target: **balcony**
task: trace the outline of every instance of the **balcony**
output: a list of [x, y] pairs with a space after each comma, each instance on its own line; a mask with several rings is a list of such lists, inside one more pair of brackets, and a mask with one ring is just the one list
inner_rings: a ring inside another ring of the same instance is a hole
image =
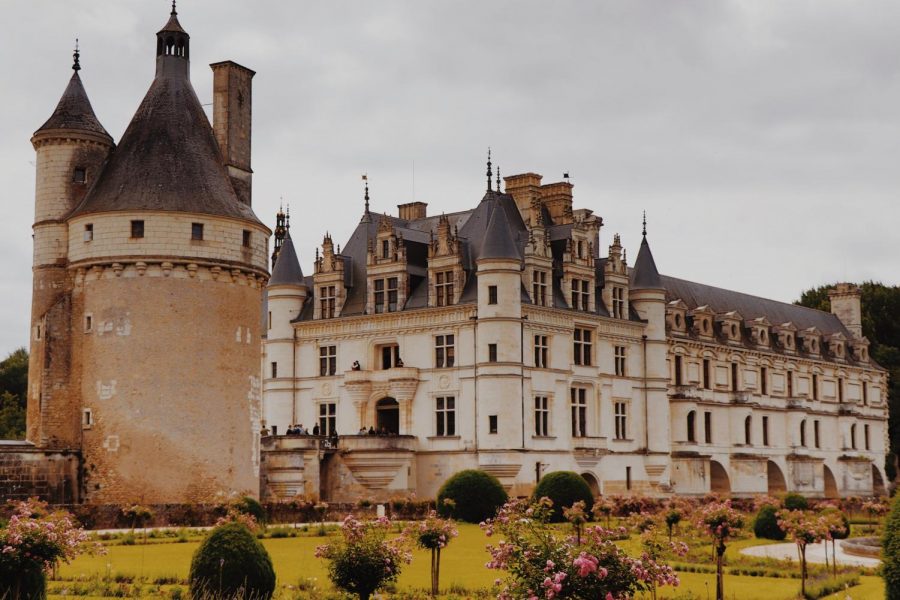
[[589, 451], [595, 454], [608, 449], [607, 438], [604, 436], [587, 436], [583, 437], [573, 437], [573, 446], [576, 451]]
[[801, 409], [805, 408], [804, 399], [797, 397], [791, 397], [786, 400], [786, 405], [788, 409]]
[[734, 391], [730, 393], [730, 399], [732, 404], [746, 404], [752, 401], [752, 393], [745, 391]]
[[340, 437], [336, 448], [333, 438], [328, 438], [324, 436], [300, 435], [280, 435], [266, 435], [261, 438], [261, 444], [264, 451], [298, 451], [317, 450], [333, 451], [340, 447]]
[[416, 449], [416, 436], [408, 435], [389, 435], [385, 436], [375, 435], [348, 435], [339, 437], [338, 450], [342, 452], [367, 451], [382, 451], [389, 450], [405, 452], [414, 452]]
[[674, 386], [674, 392], [672, 395], [673, 398], [684, 399], [691, 399], [698, 400], [702, 398], [702, 394], [697, 385], [694, 384], [690, 385], [678, 385]]

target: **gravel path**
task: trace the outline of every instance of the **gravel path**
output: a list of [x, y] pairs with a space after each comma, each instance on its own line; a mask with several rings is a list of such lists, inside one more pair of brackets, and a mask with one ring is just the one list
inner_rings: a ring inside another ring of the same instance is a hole
[[[755, 546], [741, 550], [742, 554], [751, 556], [771, 558], [782, 560], [798, 561], [798, 551], [795, 543], [780, 543], [767, 545]], [[836, 548], [838, 565], [847, 565], [869, 567], [878, 567], [881, 563], [880, 559], [846, 554], [843, 550], [839, 541]], [[807, 562], [825, 564], [825, 552], [823, 542], [808, 546], [806, 552]], [[831, 561], [831, 546], [829, 542], [828, 560]]]

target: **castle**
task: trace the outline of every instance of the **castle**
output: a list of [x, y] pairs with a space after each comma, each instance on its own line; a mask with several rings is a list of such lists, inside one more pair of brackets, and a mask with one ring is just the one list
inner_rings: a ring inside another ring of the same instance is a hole
[[[396, 217], [370, 212], [368, 185], [358, 226], [342, 248], [327, 235], [305, 275], [284, 214], [278, 214], [270, 279], [268, 229], [251, 210], [251, 70], [229, 61], [214, 64], [214, 122], [209, 124], [189, 80], [190, 40], [173, 7], [169, 20], [156, 37], [156, 78], [117, 145], [94, 114], [82, 84], [77, 51], [72, 78], [51, 118], [32, 137], [37, 159], [27, 444], [0, 446], [0, 488], [8, 497], [37, 492], [56, 502], [124, 503], [205, 502], [248, 491], [275, 502], [310, 494], [330, 501], [383, 500], [402, 495], [434, 496], [442, 482], [459, 469], [481, 468], [496, 476], [514, 494], [528, 494], [542, 474], [556, 470], [578, 471], [598, 494], [760, 494], [791, 490], [814, 496], [867, 495], [886, 491], [883, 460], [887, 447], [886, 372], [868, 357], [858, 289], [844, 284], [831, 291], [831, 314], [669, 277], [658, 272], [646, 231], [632, 267], [618, 236], [601, 237], [602, 219], [587, 208], [575, 208], [571, 182], [546, 183], [534, 172], [500, 178], [488, 159], [486, 193], [469, 210], [429, 216], [425, 202], [401, 203]], [[320, 435], [296, 435], [299, 423]]]

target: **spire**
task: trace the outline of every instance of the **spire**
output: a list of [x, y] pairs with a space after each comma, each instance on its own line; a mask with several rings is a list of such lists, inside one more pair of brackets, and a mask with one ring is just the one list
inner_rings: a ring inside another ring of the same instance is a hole
[[289, 231], [285, 234], [284, 242], [278, 254], [268, 286], [271, 287], [277, 285], [288, 285], [303, 286], [303, 274], [299, 262]]
[[189, 43], [190, 37], [180, 24], [174, 0], [169, 18], [165, 25], [157, 34], [157, 48], [156, 55], [157, 63], [156, 76], [176, 76], [189, 78]]
[[367, 174], [363, 174], [361, 179], [365, 182], [364, 195], [364, 213], [361, 222], [365, 222], [367, 223], [371, 222], [370, 207], [370, 202], [368, 180]]
[[511, 230], [506, 211], [498, 202], [493, 208], [484, 236], [484, 242], [477, 260], [486, 259], [521, 259], [518, 246]]
[[50, 130], [75, 130], [101, 135], [108, 143], [112, 144], [112, 139], [96, 117], [79, 75], [81, 69], [79, 43], [77, 38], [73, 55], [73, 73], [51, 117], [37, 130], [35, 134]]
[[487, 191], [492, 191], [492, 171], [491, 154], [491, 150], [489, 146], [488, 150], [487, 169], [486, 176], [487, 174]]
[[644, 215], [643, 226], [643, 239], [632, 272], [630, 285], [632, 289], [662, 289], [662, 282], [653, 257], [646, 235], [646, 215]]
[[496, 182], [496, 189], [499, 194], [501, 191], [501, 177], [499, 164], [497, 165]]
[[646, 230], [647, 223], [646, 216], [646, 212], [644, 209], [643, 214], [643, 225], [642, 234], [645, 239], [646, 239], [647, 233], [647, 228]]
[[79, 41], [76, 37], [75, 44], [75, 49], [73, 55], [73, 64], [72, 69], [76, 72], [81, 70], [80, 62]]
[[177, 16], [176, 4], [176, 0], [172, 0], [172, 3], [171, 16]]

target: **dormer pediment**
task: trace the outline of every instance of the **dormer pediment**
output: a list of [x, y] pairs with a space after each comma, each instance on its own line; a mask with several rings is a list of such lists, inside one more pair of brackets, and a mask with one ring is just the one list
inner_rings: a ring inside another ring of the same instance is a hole
[[741, 339], [741, 325], [743, 318], [738, 311], [729, 311], [724, 313], [720, 313], [716, 315], [715, 319], [719, 326], [721, 334], [729, 343], [740, 343]]
[[845, 360], [846, 356], [846, 350], [847, 338], [843, 333], [837, 332], [828, 337], [828, 343], [829, 353], [837, 360]]
[[791, 353], [796, 352], [796, 337], [797, 327], [791, 322], [786, 322], [774, 327], [774, 331], [777, 337], [778, 345], [785, 351]]
[[687, 330], [686, 319], [688, 307], [681, 299], [677, 299], [668, 303], [666, 307], [666, 324], [669, 331], [678, 334], [684, 334]]
[[770, 347], [771, 341], [769, 333], [771, 326], [771, 324], [765, 316], [761, 316], [754, 319], [745, 321], [745, 325], [751, 333], [751, 338], [754, 344], [761, 347]]
[[802, 342], [802, 347], [804, 351], [810, 354], [817, 355], [821, 353], [821, 343], [822, 333], [817, 327], [810, 327], [799, 332], [799, 336]]
[[854, 338], [850, 343], [851, 349], [854, 359], [860, 362], [869, 362], [869, 349], [870, 341], [865, 337]]
[[702, 305], [690, 311], [689, 314], [693, 320], [693, 332], [702, 337], [713, 337], [714, 333], [713, 325], [716, 314], [708, 305]]

